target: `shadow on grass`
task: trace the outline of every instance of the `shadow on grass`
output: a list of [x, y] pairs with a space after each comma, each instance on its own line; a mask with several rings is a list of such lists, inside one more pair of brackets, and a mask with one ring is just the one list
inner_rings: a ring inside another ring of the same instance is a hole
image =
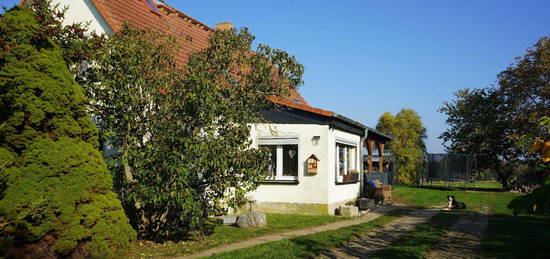
[[369, 222], [357, 225], [346, 227], [342, 229], [327, 231], [316, 234], [293, 238], [293, 239], [288, 240], [294, 244], [298, 250], [303, 251], [307, 254], [312, 257], [315, 255], [323, 254], [329, 249], [340, 246], [349, 241], [364, 234], [368, 231], [377, 227], [380, 227], [392, 221], [397, 218], [410, 213], [405, 210], [397, 210], [387, 213], [386, 215]]
[[439, 213], [433, 217], [426, 223], [420, 225], [411, 231], [405, 234], [393, 242], [390, 247], [380, 250], [372, 255], [370, 258], [423, 258], [423, 255], [435, 245], [441, 237], [445, 235], [448, 228], [457, 221], [461, 214], [447, 213]]
[[490, 216], [487, 230], [482, 242], [482, 252], [484, 257], [501, 258], [550, 258], [550, 216], [535, 216], [525, 215], [521, 216], [501, 215]]

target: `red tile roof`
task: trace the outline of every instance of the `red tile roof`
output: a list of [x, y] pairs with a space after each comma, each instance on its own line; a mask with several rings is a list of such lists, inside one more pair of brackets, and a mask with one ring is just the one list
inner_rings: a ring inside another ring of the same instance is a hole
[[[124, 23], [127, 22], [136, 27], [144, 29], [147, 28], [161, 31], [174, 37], [182, 47], [176, 57], [178, 62], [183, 64], [187, 62], [190, 54], [201, 50], [208, 47], [208, 40], [213, 29], [197, 20], [172, 7], [165, 4], [158, 4], [157, 6], [161, 12], [160, 15], [151, 11], [144, 0], [120, 0], [116, 1], [110, 0], [91, 0], [104, 17], [106, 21], [115, 32], [121, 29]], [[300, 95], [298, 91], [292, 91], [288, 99], [293, 102], [297, 102], [308, 105], [305, 99]]]
[[[208, 47], [208, 40], [213, 29], [197, 20], [172, 7], [165, 4], [157, 4], [160, 14], [153, 12], [144, 0], [91, 0], [108, 24], [114, 32], [120, 31], [126, 21], [130, 24], [135, 27], [143, 29], [154, 29], [173, 36], [182, 47], [177, 54], [176, 59], [178, 63], [185, 64], [188, 60], [191, 54]], [[309, 107], [305, 99], [296, 90], [291, 92], [290, 96], [286, 99], [287, 103], [297, 103]], [[20, 5], [24, 4], [28, 0], [21, 0]]]
[[179, 63], [183, 64], [187, 62], [190, 54], [201, 50], [208, 47], [208, 39], [213, 30], [206, 25], [166, 5], [157, 5], [161, 13], [157, 14], [151, 10], [144, 0], [120, 0], [116, 1], [108, 0], [92, 0], [92, 2], [103, 16], [113, 31], [117, 32], [122, 28], [124, 23], [126, 22], [137, 28], [158, 30], [173, 36], [181, 46], [176, 58]]

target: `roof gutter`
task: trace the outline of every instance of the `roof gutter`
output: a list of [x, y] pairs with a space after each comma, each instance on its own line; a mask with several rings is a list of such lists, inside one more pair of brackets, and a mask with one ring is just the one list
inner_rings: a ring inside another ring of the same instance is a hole
[[333, 117], [338, 119], [344, 122], [360, 128], [364, 130], [365, 130], [365, 132], [364, 136], [366, 137], [368, 134], [370, 132], [388, 139], [390, 142], [393, 138], [387, 135], [365, 125], [354, 120], [348, 118], [344, 116], [340, 115], [336, 113], [333, 113]]

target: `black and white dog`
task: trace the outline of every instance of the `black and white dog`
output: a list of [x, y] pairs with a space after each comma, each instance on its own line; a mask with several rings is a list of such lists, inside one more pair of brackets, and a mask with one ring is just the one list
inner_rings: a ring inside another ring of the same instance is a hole
[[451, 195], [447, 196], [448, 204], [448, 205], [447, 209], [451, 210], [453, 209], [457, 209], [461, 210], [462, 209], [466, 209], [466, 205], [464, 202], [460, 202], [455, 199], [455, 196], [449, 196]]

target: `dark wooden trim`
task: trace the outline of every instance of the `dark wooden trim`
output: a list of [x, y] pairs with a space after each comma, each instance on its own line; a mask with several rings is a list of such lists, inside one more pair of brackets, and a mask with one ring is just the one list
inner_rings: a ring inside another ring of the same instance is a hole
[[298, 185], [299, 183], [299, 181], [297, 180], [265, 180], [258, 183], [263, 184], [268, 184], [272, 185], [276, 184], [283, 185]]
[[340, 185], [355, 184], [360, 182], [358, 179], [358, 181], [342, 182], [335, 182], [336, 185]]
[[281, 124], [306, 124], [327, 125], [332, 128], [333, 128], [347, 132], [361, 136], [363, 136], [365, 133], [364, 129], [335, 117], [329, 117], [302, 110], [285, 107], [278, 108], [273, 108], [262, 111], [261, 114], [264, 119], [272, 123]]
[[284, 107], [278, 108], [273, 108], [265, 110], [260, 112], [263, 118], [270, 122], [274, 123], [283, 124], [312, 124], [329, 125], [330, 121], [329, 117], [324, 116], [301, 110]]

